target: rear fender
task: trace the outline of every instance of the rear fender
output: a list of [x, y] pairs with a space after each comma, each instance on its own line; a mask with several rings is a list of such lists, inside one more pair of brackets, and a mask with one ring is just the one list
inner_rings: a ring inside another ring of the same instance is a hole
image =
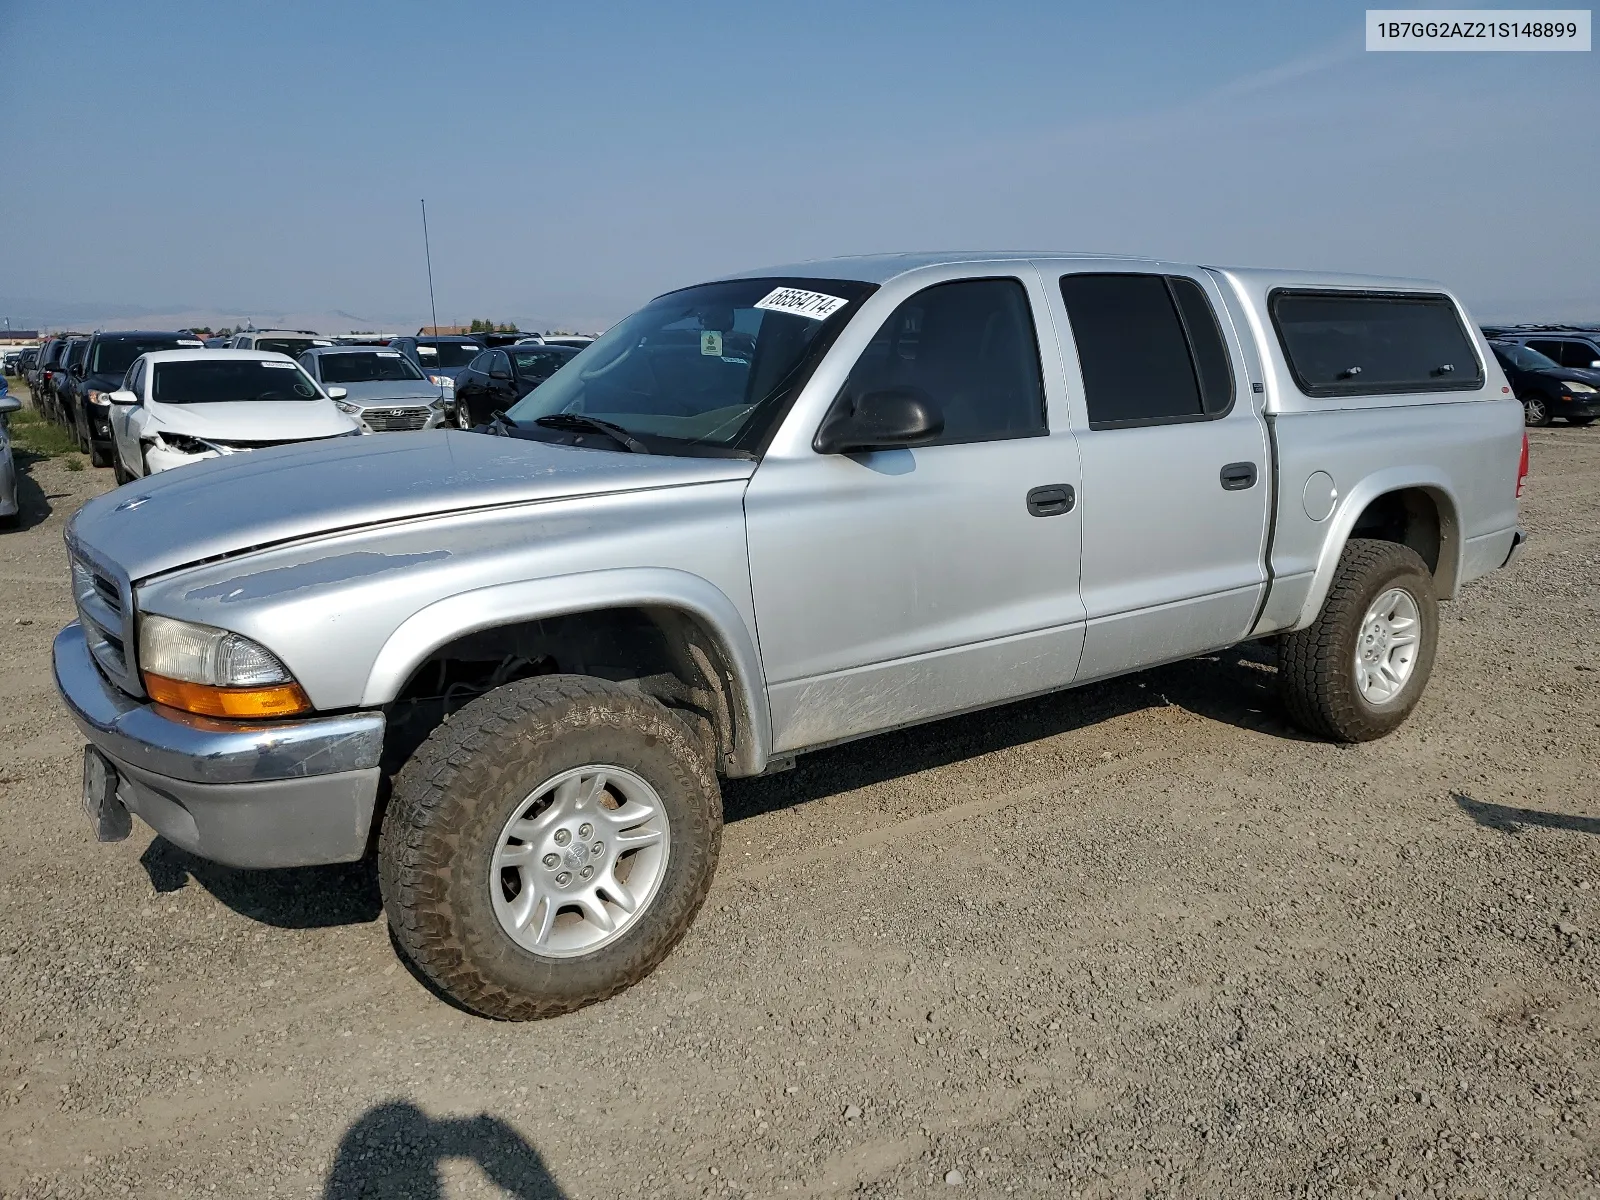
[[1386, 494], [1411, 489], [1426, 491], [1437, 507], [1439, 522], [1439, 555], [1434, 577], [1439, 600], [1453, 599], [1457, 591], [1463, 545], [1459, 523], [1459, 508], [1454, 490], [1441, 473], [1422, 467], [1399, 467], [1379, 471], [1361, 480], [1343, 499], [1331, 519], [1319, 556], [1318, 563], [1299, 615], [1290, 630], [1306, 629], [1316, 620], [1331, 589], [1342, 552], [1360, 516], [1373, 501]]

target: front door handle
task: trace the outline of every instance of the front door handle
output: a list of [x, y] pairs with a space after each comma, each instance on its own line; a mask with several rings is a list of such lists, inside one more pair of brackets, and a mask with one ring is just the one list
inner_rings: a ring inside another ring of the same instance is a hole
[[1257, 468], [1254, 462], [1238, 462], [1225, 465], [1220, 472], [1220, 480], [1223, 490], [1246, 490], [1254, 486], [1257, 478]]
[[1063, 514], [1071, 511], [1075, 504], [1075, 491], [1071, 485], [1063, 484], [1041, 486], [1031, 489], [1027, 494], [1026, 500], [1028, 512], [1035, 517], [1045, 517]]

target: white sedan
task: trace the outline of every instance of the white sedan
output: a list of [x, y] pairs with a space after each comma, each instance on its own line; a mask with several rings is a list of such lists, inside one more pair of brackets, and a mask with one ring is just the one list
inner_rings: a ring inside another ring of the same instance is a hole
[[284, 444], [361, 434], [359, 421], [336, 408], [334, 401], [345, 396], [344, 388], [323, 389], [289, 356], [271, 352], [202, 349], [151, 352], [138, 358], [129, 369], [119, 390], [110, 394], [115, 471], [119, 483], [199, 460]]

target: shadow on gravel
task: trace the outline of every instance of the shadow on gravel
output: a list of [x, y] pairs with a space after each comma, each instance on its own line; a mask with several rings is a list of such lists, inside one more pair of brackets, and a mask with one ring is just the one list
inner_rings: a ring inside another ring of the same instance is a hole
[[297, 929], [368, 923], [381, 917], [382, 909], [375, 860], [370, 855], [361, 862], [328, 866], [269, 870], [240, 870], [198, 858], [157, 835], [139, 859], [157, 893], [180, 891], [191, 879], [224, 904], [244, 916], [275, 927]]
[[35, 463], [45, 461], [43, 457], [30, 452], [14, 450], [13, 454], [19, 511], [15, 518], [18, 531], [32, 528], [45, 522], [53, 512], [49, 497], [34, 479], [29, 468]]
[[763, 778], [723, 782], [725, 820], [729, 823], [1083, 728], [1141, 710], [1174, 705], [1202, 717], [1289, 740], [1315, 741], [1288, 724], [1276, 695], [1276, 650], [1272, 644], [1251, 641], [1222, 652], [1087, 686], [869, 738], [801, 756], [794, 770]]
[[373, 1107], [345, 1132], [323, 1191], [323, 1200], [438, 1200], [445, 1195], [437, 1166], [446, 1159], [464, 1159], [475, 1163], [502, 1192], [515, 1200], [564, 1200], [565, 1195], [545, 1166], [541, 1156], [508, 1123], [485, 1114], [463, 1119], [433, 1119], [409, 1101], [393, 1101]]
[[1600, 835], [1600, 818], [1587, 817], [1505, 806], [1477, 801], [1463, 793], [1452, 793], [1451, 799], [1480, 826], [1502, 832], [1515, 834], [1530, 826], [1596, 835]]

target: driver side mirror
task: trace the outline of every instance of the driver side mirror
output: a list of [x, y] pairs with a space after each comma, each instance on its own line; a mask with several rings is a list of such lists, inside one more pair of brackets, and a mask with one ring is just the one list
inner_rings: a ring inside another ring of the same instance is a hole
[[929, 442], [943, 432], [944, 419], [933, 399], [917, 388], [899, 387], [864, 394], [853, 401], [841, 397], [824, 421], [813, 442], [814, 449], [823, 455], [904, 448]]
[[137, 394], [132, 391], [120, 389], [108, 394], [107, 398], [112, 405], [131, 406], [139, 403]]
[[75, 378], [82, 379], [85, 374], [85, 368], [83, 363], [74, 364], [70, 369], [70, 374]]
[[335, 401], [345, 399], [348, 395], [348, 389], [343, 387], [334, 386], [326, 388], [326, 392], [329, 398]]
[[512, 377], [509, 369], [502, 365], [496, 365], [490, 369], [489, 374], [490, 378], [505, 380]]
[[14, 396], [9, 395], [0, 395], [0, 416], [4, 416], [19, 411], [22, 406], [20, 399]]

